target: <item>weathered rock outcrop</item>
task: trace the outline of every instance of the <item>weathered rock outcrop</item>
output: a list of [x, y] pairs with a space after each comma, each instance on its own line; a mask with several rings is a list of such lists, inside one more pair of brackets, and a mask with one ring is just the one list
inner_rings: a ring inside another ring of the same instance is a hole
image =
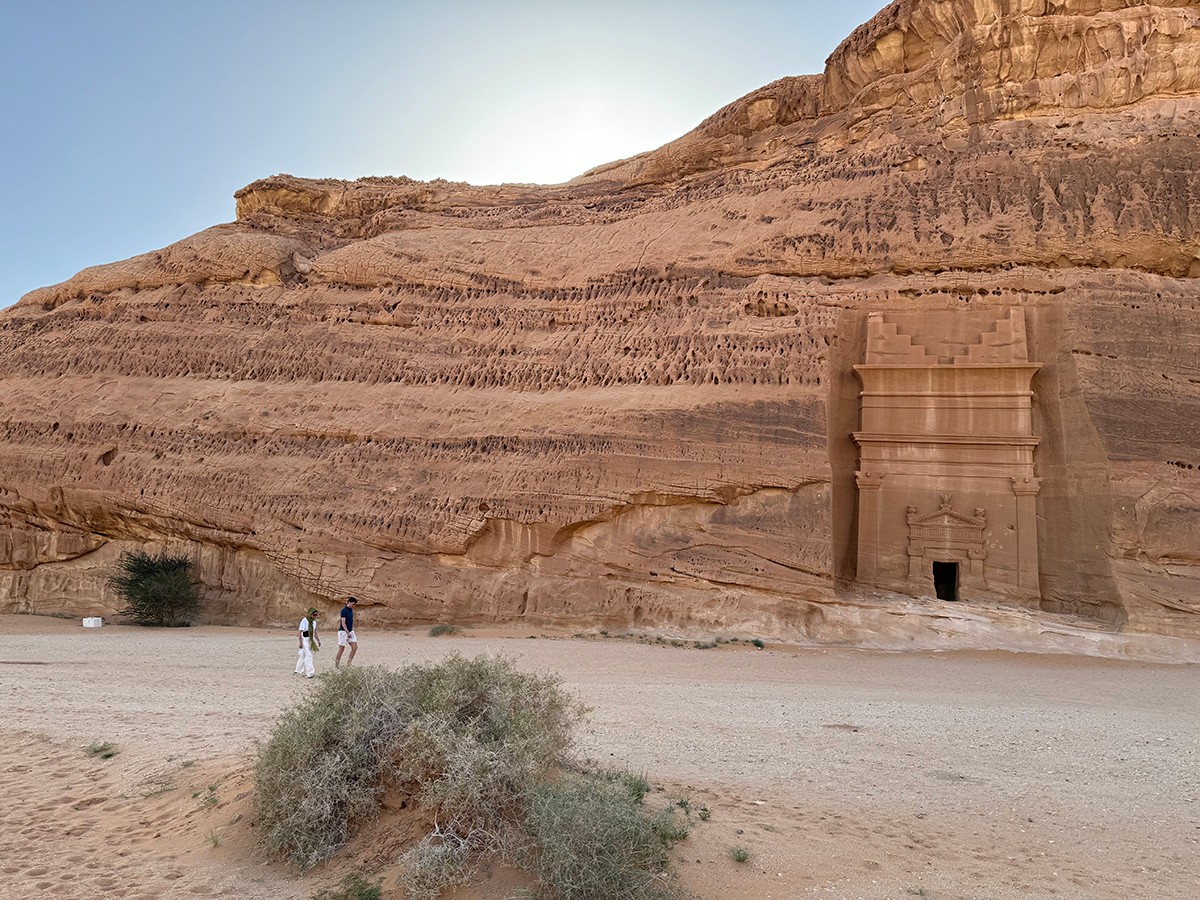
[[[860, 577], [858, 445], [868, 320], [929, 323], [920, 357], [935, 366], [977, 359], [964, 349], [1021, 310], [1023, 350], [1034, 367], [1031, 429], [1036, 477], [1036, 588], [987, 598], [1110, 627], [1200, 638], [1200, 212], [1200, 8], [1184, 0], [899, 0], [849, 36], [820, 75], [782, 79], [733, 103], [672, 144], [557, 186], [481, 186], [391, 178], [317, 182], [275, 175], [238, 192], [238, 221], [29, 294], [0, 320], [0, 607], [76, 612], [113, 604], [102, 577], [121, 546], [184, 541], [201, 561], [213, 617], [244, 622], [288, 618], [298, 602], [355, 592], [393, 621], [506, 619], [756, 630], [853, 642], [888, 619], [890, 582]], [[1005, 538], [998, 497], [982, 537], [971, 551], [985, 580]], [[951, 544], [929, 557], [957, 566]]]

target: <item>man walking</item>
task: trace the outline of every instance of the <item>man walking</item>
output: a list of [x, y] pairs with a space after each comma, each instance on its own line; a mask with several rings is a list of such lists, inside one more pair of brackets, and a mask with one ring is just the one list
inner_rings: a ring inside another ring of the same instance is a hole
[[338, 644], [338, 649], [335, 659], [335, 668], [340, 667], [340, 661], [347, 644], [350, 648], [350, 653], [347, 662], [347, 666], [351, 666], [357, 650], [357, 638], [354, 629], [354, 617], [356, 605], [358, 601], [356, 597], [351, 596], [347, 600], [339, 615]]
[[315, 607], [309, 609], [307, 614], [300, 622], [298, 628], [298, 635], [299, 649], [294, 674], [312, 678], [315, 670], [313, 652], [320, 649], [320, 641], [317, 632], [317, 619], [320, 613]]

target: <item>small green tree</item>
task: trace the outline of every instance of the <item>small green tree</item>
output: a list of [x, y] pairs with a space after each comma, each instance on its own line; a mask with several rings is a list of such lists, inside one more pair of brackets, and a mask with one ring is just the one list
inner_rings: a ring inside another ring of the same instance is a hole
[[172, 555], [164, 550], [155, 556], [143, 551], [132, 551], [121, 555], [118, 564], [118, 573], [110, 578], [109, 583], [128, 604], [120, 613], [140, 625], [174, 626], [189, 625], [200, 611], [200, 597], [191, 579], [191, 561], [186, 555]]

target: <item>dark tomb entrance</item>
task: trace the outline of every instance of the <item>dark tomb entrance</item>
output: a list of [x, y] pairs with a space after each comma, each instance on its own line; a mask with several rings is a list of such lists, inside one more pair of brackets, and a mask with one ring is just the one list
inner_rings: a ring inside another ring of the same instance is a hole
[[946, 601], [958, 601], [959, 563], [938, 562], [934, 561], [932, 565], [935, 590], [937, 598]]

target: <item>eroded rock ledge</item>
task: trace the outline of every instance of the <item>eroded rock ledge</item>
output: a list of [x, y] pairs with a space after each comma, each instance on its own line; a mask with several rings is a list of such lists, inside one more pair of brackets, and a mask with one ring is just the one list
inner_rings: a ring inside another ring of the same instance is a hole
[[390, 621], [511, 619], [702, 630], [753, 629], [861, 643], [888, 618], [847, 613], [869, 595], [857, 569], [856, 445], [868, 314], [944, 322], [995, 322], [1022, 311], [1034, 375], [1031, 432], [1037, 439], [1038, 592], [990, 599], [1102, 628], [1200, 637], [1200, 448], [1197, 444], [1200, 245], [1200, 11], [1189, 1], [899, 0], [851, 34], [820, 74], [782, 79], [731, 104], [673, 143], [558, 185], [477, 186], [381, 177], [350, 182], [271, 176], [238, 192], [238, 221], [31, 293], [0, 317], [0, 608], [97, 613], [114, 607], [103, 578], [120, 548], [163, 541], [195, 549], [215, 620], [286, 621], [296, 605], [355, 592]]

